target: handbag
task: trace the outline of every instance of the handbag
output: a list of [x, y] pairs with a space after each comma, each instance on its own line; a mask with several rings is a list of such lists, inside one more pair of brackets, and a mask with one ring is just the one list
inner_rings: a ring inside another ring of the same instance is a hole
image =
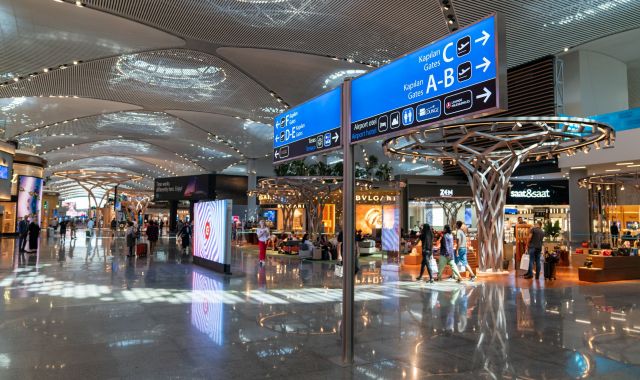
[[521, 259], [520, 264], [520, 269], [523, 270], [527, 270], [528, 272], [530, 260], [529, 254], [524, 254]]

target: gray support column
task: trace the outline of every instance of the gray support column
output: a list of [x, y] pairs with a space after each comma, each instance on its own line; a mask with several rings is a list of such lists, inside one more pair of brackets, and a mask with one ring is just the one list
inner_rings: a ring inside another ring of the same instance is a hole
[[351, 143], [350, 129], [351, 115], [350, 105], [351, 97], [351, 79], [346, 79], [343, 84], [342, 107], [342, 133], [343, 155], [343, 248], [342, 252], [343, 258], [343, 287], [342, 310], [342, 363], [350, 366], [354, 361], [354, 324], [355, 320], [354, 313], [354, 291], [356, 262], [355, 235], [355, 172], [354, 147]]
[[590, 222], [589, 205], [588, 190], [578, 186], [578, 180], [588, 176], [586, 169], [570, 170], [569, 184], [570, 216], [570, 248], [574, 249], [579, 246], [582, 241], [588, 241], [590, 238]]
[[174, 200], [170, 201], [169, 202], [169, 231], [175, 233], [177, 229], [177, 221], [178, 201]]
[[[248, 189], [250, 191], [256, 189], [257, 183], [257, 178], [256, 159], [248, 159], [247, 162]], [[257, 217], [257, 200], [256, 196], [247, 196], [247, 218], [253, 218]]]

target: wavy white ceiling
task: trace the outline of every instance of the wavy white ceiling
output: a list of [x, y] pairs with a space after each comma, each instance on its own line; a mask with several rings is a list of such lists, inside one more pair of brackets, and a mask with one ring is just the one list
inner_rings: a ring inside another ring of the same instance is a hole
[[[284, 109], [284, 103], [295, 105], [336, 86], [344, 76], [355, 76], [424, 45], [449, 33], [438, 0], [292, 0], [270, 1], [232, 0], [82, 0], [83, 8], [68, 0], [0, 0], [0, 138], [19, 141], [20, 147], [44, 155], [51, 165], [47, 172], [85, 168], [125, 170], [145, 176], [143, 180], [130, 186], [152, 187], [152, 178], [214, 171], [243, 172], [247, 158], [261, 159], [260, 167], [269, 168], [273, 116]], [[464, 26], [497, 10], [506, 16], [508, 64], [513, 66], [615, 33], [640, 27], [640, 2], [633, 0], [524, 1], [510, 0], [452, 0], [460, 26]], [[437, 173], [438, 169], [418, 168], [408, 164], [396, 166], [395, 171]], [[78, 192], [71, 185], [53, 181], [71, 188], [66, 194]], [[371, 153], [381, 153], [373, 146], [365, 148]]]

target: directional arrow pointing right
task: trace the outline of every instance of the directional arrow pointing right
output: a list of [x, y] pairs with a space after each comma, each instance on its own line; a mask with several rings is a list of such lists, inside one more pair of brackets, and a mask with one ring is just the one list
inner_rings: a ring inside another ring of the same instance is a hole
[[485, 31], [483, 29], [482, 31], [482, 37], [480, 37], [476, 39], [475, 40], [476, 43], [481, 42], [482, 42], [482, 45], [485, 46], [487, 42], [491, 35]]
[[483, 102], [486, 103], [490, 97], [491, 97], [492, 93], [488, 88], [484, 87], [483, 90], [484, 92], [478, 95], [476, 95], [476, 99], [483, 99]]
[[337, 142], [339, 139], [339, 135], [336, 131], [335, 134], [332, 138], [334, 141], [335, 142]]
[[483, 72], [486, 72], [491, 63], [486, 57], [483, 57], [483, 63], [475, 66], [476, 69], [483, 69]]

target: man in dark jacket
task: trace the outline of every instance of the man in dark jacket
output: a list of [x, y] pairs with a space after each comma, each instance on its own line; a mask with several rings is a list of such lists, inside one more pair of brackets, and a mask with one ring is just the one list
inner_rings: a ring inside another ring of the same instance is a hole
[[150, 220], [146, 230], [146, 234], [149, 242], [149, 246], [150, 254], [154, 254], [155, 252], [156, 243], [157, 243], [159, 235], [159, 228], [157, 224], [152, 220]]
[[24, 216], [24, 218], [23, 219], [19, 221], [17, 228], [18, 235], [19, 237], [19, 252], [24, 252], [27, 241], [29, 225], [28, 216]]

